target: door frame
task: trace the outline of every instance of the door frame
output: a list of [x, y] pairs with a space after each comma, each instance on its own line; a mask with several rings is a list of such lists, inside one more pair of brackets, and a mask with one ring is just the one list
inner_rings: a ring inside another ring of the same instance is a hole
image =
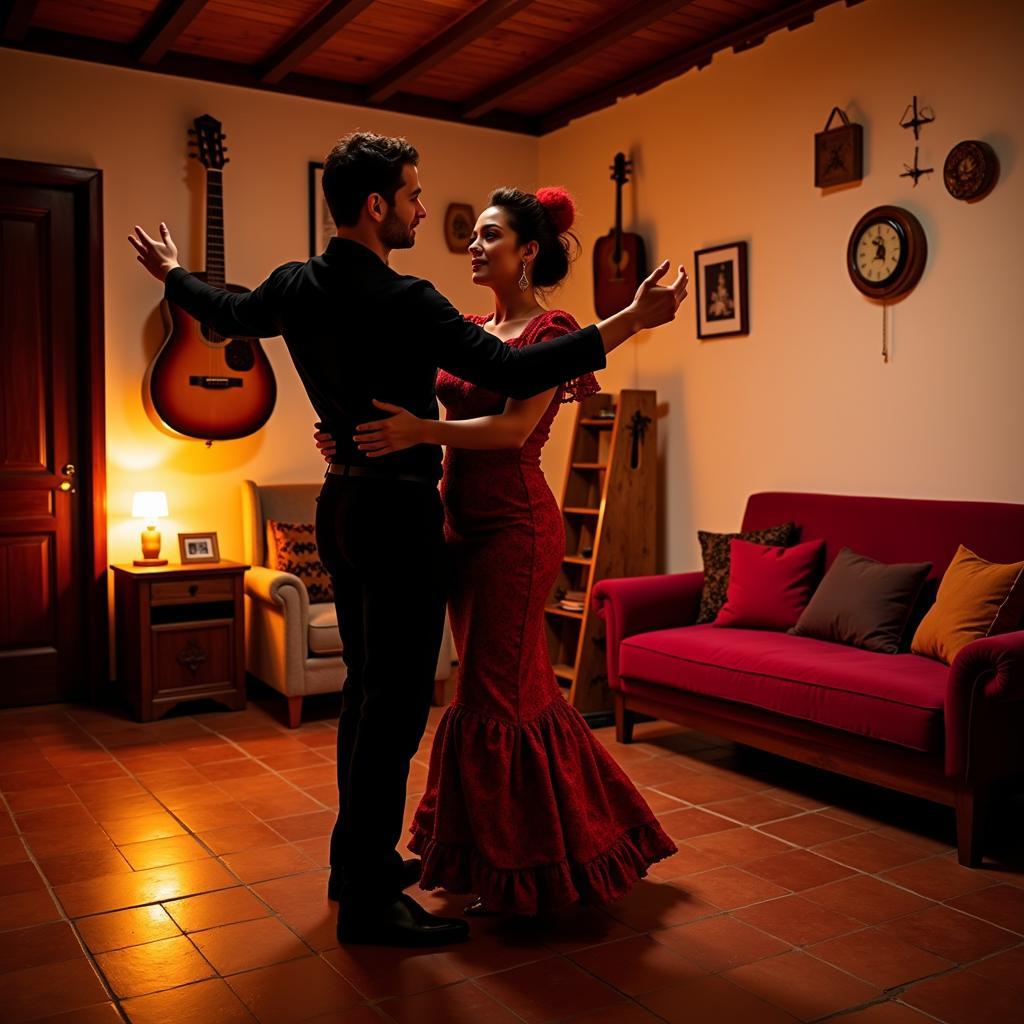
[[76, 309], [82, 310], [84, 327], [78, 340], [85, 374], [79, 386], [78, 435], [81, 469], [77, 477], [81, 497], [77, 522], [79, 546], [84, 565], [82, 572], [82, 633], [80, 640], [84, 647], [82, 662], [87, 668], [88, 679], [75, 684], [74, 698], [95, 701], [107, 689], [109, 678], [106, 492], [105, 383], [103, 270], [102, 171], [94, 169], [0, 158], [0, 179], [13, 185], [32, 185], [71, 192], [75, 210], [76, 264], [80, 272], [77, 280]]

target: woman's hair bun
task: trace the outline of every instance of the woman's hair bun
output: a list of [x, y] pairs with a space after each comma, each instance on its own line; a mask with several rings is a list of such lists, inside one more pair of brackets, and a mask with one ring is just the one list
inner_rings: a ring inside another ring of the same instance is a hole
[[571, 194], [564, 188], [556, 186], [538, 189], [536, 193], [537, 199], [547, 212], [559, 234], [569, 231], [574, 222], [576, 213], [575, 203]]

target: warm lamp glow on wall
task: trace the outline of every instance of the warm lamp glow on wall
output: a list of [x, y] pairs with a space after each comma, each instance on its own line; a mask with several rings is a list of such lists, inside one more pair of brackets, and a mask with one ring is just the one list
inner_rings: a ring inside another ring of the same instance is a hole
[[156, 528], [157, 518], [169, 516], [165, 492], [146, 491], [134, 493], [132, 508], [132, 516], [143, 520], [148, 524], [141, 534], [141, 539], [143, 558], [133, 560], [135, 566], [158, 566], [167, 564], [167, 559], [159, 558], [161, 543], [161, 534]]

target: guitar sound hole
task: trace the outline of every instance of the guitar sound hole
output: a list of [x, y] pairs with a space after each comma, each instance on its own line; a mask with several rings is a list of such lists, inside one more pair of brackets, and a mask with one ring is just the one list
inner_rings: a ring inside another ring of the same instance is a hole
[[225, 359], [229, 368], [237, 372], [251, 370], [255, 364], [255, 357], [252, 346], [249, 341], [242, 339], [232, 339], [228, 344], [225, 351]]
[[204, 324], [200, 324], [200, 332], [204, 340], [213, 345], [222, 345], [226, 339]]

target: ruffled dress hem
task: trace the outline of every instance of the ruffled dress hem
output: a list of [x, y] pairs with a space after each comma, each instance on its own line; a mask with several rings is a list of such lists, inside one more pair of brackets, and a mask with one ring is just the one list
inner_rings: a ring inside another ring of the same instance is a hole
[[440, 887], [453, 894], [471, 894], [481, 897], [487, 909], [500, 912], [531, 915], [580, 903], [600, 905], [618, 900], [640, 879], [646, 876], [649, 866], [677, 852], [677, 848], [655, 819], [625, 830], [611, 847], [602, 854], [584, 863], [563, 860], [557, 863], [513, 869], [501, 868], [487, 862], [473, 845], [443, 844], [413, 825], [408, 848], [424, 860], [420, 886], [428, 891]]

